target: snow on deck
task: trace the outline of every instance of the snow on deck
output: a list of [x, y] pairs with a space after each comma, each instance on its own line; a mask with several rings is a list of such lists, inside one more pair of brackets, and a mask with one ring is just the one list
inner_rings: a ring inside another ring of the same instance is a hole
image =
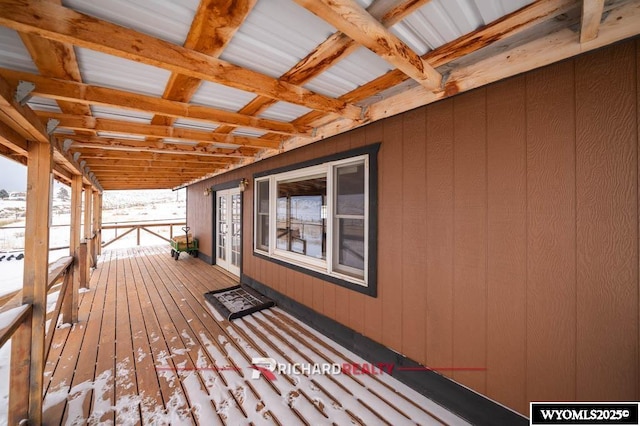
[[378, 369], [365, 374], [345, 373], [340, 366], [368, 368], [364, 360], [277, 308], [268, 310], [230, 322], [213, 312], [203, 296], [205, 292], [237, 284], [226, 275], [196, 259], [187, 257], [174, 262], [167, 246], [108, 251], [103, 255], [91, 280], [91, 291], [81, 294], [80, 323], [57, 330], [46, 368], [45, 418], [48, 424], [188, 424], [393, 424], [467, 424], [462, 420]]

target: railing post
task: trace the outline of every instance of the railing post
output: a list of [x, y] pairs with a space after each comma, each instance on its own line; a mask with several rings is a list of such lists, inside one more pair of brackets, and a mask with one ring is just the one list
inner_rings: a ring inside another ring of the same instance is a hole
[[137, 246], [140, 246], [140, 227], [138, 226], [136, 227], [137, 233]]
[[65, 284], [65, 294], [58, 297], [63, 297], [63, 304], [62, 308], [63, 322], [68, 323], [76, 323], [78, 319], [78, 292], [74, 290], [73, 286], [74, 278], [74, 267], [70, 266], [67, 270], [64, 278]]
[[102, 225], [103, 197], [102, 193], [98, 193], [98, 199], [96, 202], [97, 208], [97, 212], [95, 212], [96, 217], [97, 221], [97, 253], [99, 256], [102, 252]]
[[88, 288], [88, 274], [87, 249], [87, 244], [86, 240], [81, 242], [78, 248], [77, 258], [78, 264], [79, 278], [80, 288]]
[[97, 236], [97, 232], [95, 232], [92, 238], [93, 241], [91, 253], [93, 266], [94, 269], [97, 268], [97, 254], [98, 248], [97, 248], [100, 243]]

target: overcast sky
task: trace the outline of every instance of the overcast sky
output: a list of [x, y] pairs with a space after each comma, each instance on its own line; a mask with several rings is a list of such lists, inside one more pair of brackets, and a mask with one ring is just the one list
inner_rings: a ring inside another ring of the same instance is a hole
[[0, 189], [4, 189], [8, 192], [24, 192], [26, 188], [27, 169], [24, 165], [8, 159], [0, 155]]

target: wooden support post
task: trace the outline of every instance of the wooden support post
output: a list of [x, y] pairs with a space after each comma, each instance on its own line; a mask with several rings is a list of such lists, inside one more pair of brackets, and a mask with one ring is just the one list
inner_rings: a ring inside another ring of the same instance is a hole
[[65, 282], [65, 294], [58, 297], [63, 297], [63, 305], [61, 309], [64, 323], [76, 323], [78, 319], [78, 307], [77, 305], [78, 301], [77, 292], [75, 298], [73, 291], [73, 284], [75, 280], [74, 275], [74, 267], [69, 267], [64, 278]]
[[32, 305], [32, 313], [12, 337], [12, 349], [10, 378], [9, 415], [8, 424], [17, 424], [26, 419], [32, 424], [42, 424], [44, 369], [46, 306], [48, 274], [49, 239], [49, 228], [51, 204], [51, 195], [50, 190], [53, 152], [50, 144], [34, 142], [28, 143], [27, 199], [25, 238], [25, 258], [23, 282], [23, 302]]
[[102, 225], [103, 217], [102, 219], [103, 205], [103, 194], [99, 192], [97, 205], [98, 209], [96, 215], [98, 221], [97, 234], [97, 238], [98, 242], [97, 247], [98, 251], [98, 255], [102, 255]]
[[89, 288], [88, 265], [87, 259], [88, 261], [87, 242], [82, 240], [78, 248], [77, 256], [78, 262], [79, 280], [79, 284], [81, 288]]
[[70, 230], [70, 255], [74, 257], [73, 274], [72, 297], [69, 301], [73, 306], [77, 306], [77, 303], [80, 275], [81, 277], [79, 253], [78, 254], [81, 238], [81, 229], [82, 187], [82, 176], [78, 175], [72, 176], [71, 191], [71, 207]]
[[92, 197], [91, 187], [87, 185], [88, 186], [84, 186], [84, 206], [83, 229], [83, 237], [87, 244], [87, 250], [84, 269], [82, 273], [84, 278], [86, 278], [87, 287], [89, 281], [91, 262], [90, 256], [93, 243], [91, 232]]
[[100, 212], [100, 196], [98, 192], [94, 190], [92, 200], [93, 200], [92, 215], [92, 222], [93, 242], [91, 254], [93, 259], [93, 267], [97, 269], [97, 257], [101, 243], [101, 240], [99, 234], [100, 222], [99, 218]]
[[137, 235], [137, 246], [140, 246], [140, 227], [138, 227], [140, 226], [136, 227]]

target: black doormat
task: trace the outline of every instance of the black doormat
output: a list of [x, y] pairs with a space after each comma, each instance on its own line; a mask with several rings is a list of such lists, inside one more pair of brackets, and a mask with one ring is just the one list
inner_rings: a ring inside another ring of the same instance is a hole
[[248, 287], [237, 286], [208, 292], [204, 294], [206, 299], [221, 315], [229, 320], [239, 318], [270, 307], [275, 306], [275, 302], [269, 298]]

